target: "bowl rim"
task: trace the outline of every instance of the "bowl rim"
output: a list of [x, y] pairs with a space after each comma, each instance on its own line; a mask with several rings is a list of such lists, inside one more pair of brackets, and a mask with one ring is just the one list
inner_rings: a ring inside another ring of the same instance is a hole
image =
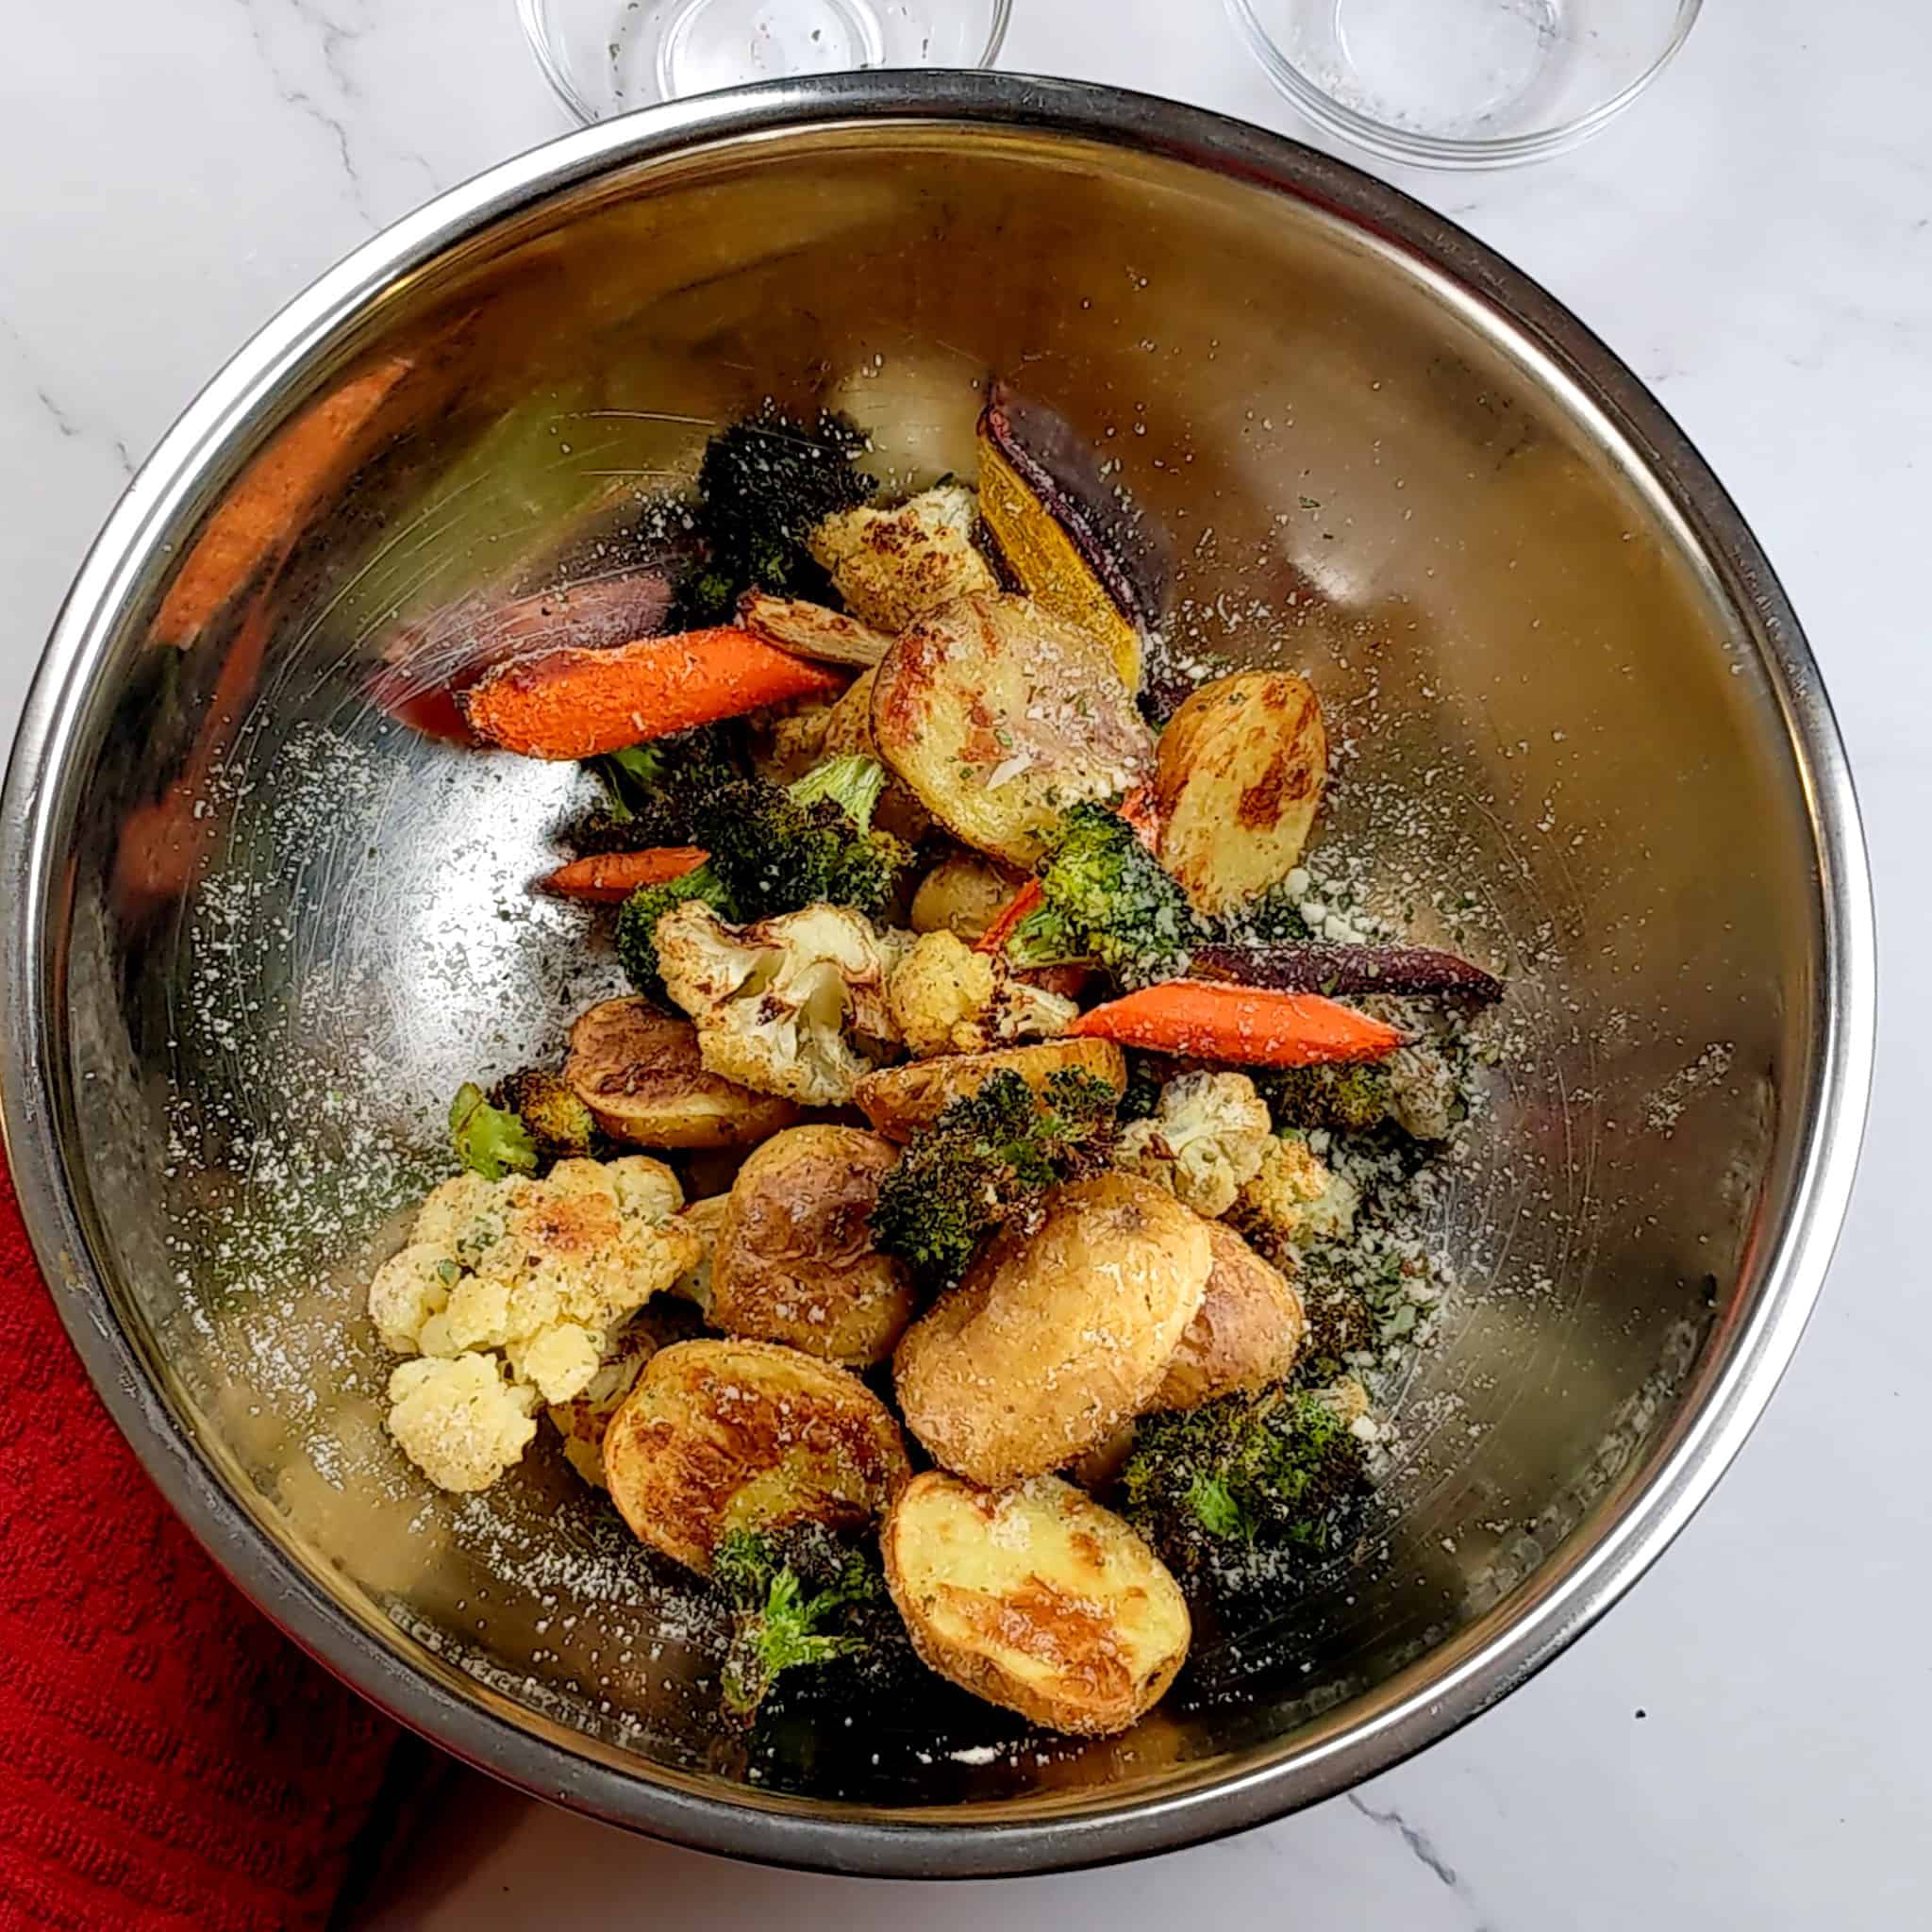
[[[129, 485], [82, 564], [55, 625], [26, 701], [0, 802], [0, 1120], [25, 1223], [63, 1322], [106, 1405], [154, 1480], [217, 1563], [280, 1628], [372, 1703], [461, 1759], [533, 1794], [698, 1850], [844, 1874], [969, 1877], [1064, 1870], [1183, 1847], [1271, 1820], [1352, 1787], [1431, 1744], [1528, 1680], [1610, 1607], [1682, 1529], [1741, 1446], [1790, 1360], [1820, 1290], [1852, 1188], [1871, 1080], [1875, 1020], [1875, 938], [1859, 813], [1840, 733], [1794, 612], [1738, 508], [1664, 408], [1602, 342], [1530, 278], [1452, 223], [1356, 168], [1279, 136], [1202, 109], [1108, 87], [1013, 75], [934, 71], [827, 75], [676, 102], [559, 137], [443, 194], [354, 251], [265, 325], [191, 404]], [[1315, 1724], [1313, 1742], [1277, 1740], [1235, 1763], [1208, 1759], [1159, 1792], [1016, 1822], [936, 1807], [904, 1812], [704, 1792], [665, 1774], [619, 1769], [511, 1723], [378, 1642], [244, 1508], [191, 1442], [117, 1319], [56, 1142], [63, 959], [51, 941], [66, 891], [55, 848], [62, 772], [83, 722], [91, 677], [128, 606], [151, 582], [168, 535], [203, 508], [226, 458], [248, 447], [382, 289], [491, 224], [604, 173], [725, 141], [885, 119], [920, 125], [998, 125], [1149, 152], [1307, 200], [1393, 242], [1527, 338], [1637, 454], [1744, 616], [1807, 804], [1815, 845], [1823, 973], [1812, 1002], [1818, 1041], [1789, 1194], [1774, 1228], [1760, 1305], [1727, 1338], [1700, 1406], [1687, 1408], [1624, 1491], [1509, 1597], [1424, 1657]]]

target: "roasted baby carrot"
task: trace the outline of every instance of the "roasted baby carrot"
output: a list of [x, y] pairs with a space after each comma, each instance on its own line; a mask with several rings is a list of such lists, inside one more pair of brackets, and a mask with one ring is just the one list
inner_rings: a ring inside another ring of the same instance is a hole
[[1237, 1065], [1289, 1067], [1377, 1058], [1407, 1043], [1407, 1035], [1323, 995], [1286, 992], [1188, 980], [1169, 981], [1095, 1008], [1074, 1022], [1068, 1032], [1176, 1056]]
[[484, 741], [528, 757], [556, 760], [591, 758], [688, 728], [805, 696], [835, 693], [845, 688], [849, 675], [791, 655], [737, 627], [724, 626], [640, 641], [608, 649], [567, 648], [517, 657], [491, 670], [458, 700], [469, 727]]
[[458, 696], [495, 666], [516, 656], [565, 648], [610, 648], [657, 632], [671, 600], [672, 586], [664, 572], [642, 571], [560, 586], [507, 602], [475, 592], [414, 621], [389, 640], [369, 687], [371, 698], [392, 716], [427, 735], [466, 745], [477, 742], [458, 711]]
[[1037, 878], [1028, 878], [1019, 889], [988, 926], [974, 947], [976, 952], [991, 956], [1002, 956], [1018, 926], [1042, 903], [1043, 891]]
[[547, 890], [561, 896], [590, 903], [620, 903], [641, 887], [658, 884], [683, 875], [706, 861], [707, 852], [696, 847], [657, 847], [637, 852], [591, 855], [561, 866], [541, 882]]

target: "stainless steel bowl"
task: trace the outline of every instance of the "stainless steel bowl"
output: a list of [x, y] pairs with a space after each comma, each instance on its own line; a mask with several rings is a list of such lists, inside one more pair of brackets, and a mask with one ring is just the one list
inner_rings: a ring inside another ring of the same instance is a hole
[[[1688, 1520], [1763, 1408], [1816, 1295], [1851, 1181], [1870, 1072], [1874, 993], [1867, 876], [1847, 769], [1814, 665], [1767, 562], [1720, 486], [1655, 401], [1572, 316], [1465, 234], [1354, 170], [1257, 131], [1156, 100], [1015, 77], [886, 75], [716, 96], [572, 136], [444, 197], [362, 249], [270, 324], [193, 404], [129, 490], [77, 578], [34, 689], [5, 791], [5, 1124], [36, 1246], [100, 1391], [172, 1503], [265, 1611], [375, 1701], [474, 1764], [595, 1815], [717, 1851], [847, 1872], [979, 1874], [1038, 1870], [1172, 1847], [1280, 1814], [1389, 1766], [1519, 1685], [1613, 1602]], [[439, 1109], [459, 1078], [537, 1046], [614, 971], [569, 910], [526, 899], [573, 777], [423, 738], [369, 704], [372, 662], [401, 627], [465, 597], [613, 568], [614, 505], [690, 468], [708, 426], [760, 398], [840, 394], [908, 465], [963, 463], [986, 371], [1012, 375], [1086, 426], [1181, 541], [1181, 629], [1242, 656], [1307, 664], [1353, 752], [1327, 841], [1363, 852], [1419, 917], [1463, 896], [1514, 983], [1491, 1111], [1434, 1228], [1467, 1281], [1405, 1397], [1402, 1460], [1375, 1547], [1250, 1658], [1205, 1657], [1201, 1690], [1119, 1741], [982, 1757], [899, 1710], [754, 1761], [706, 1724], [675, 1588], [652, 1580], [596, 1501], [543, 1460], [481, 1502], [429, 1494], [383, 1443], [358, 1285], [440, 1149]], [[210, 524], [252, 463], [257, 505], [278, 472], [284, 525]]]

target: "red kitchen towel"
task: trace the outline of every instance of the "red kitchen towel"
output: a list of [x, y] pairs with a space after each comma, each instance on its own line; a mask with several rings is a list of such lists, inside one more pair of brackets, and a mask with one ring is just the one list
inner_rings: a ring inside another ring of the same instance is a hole
[[324, 1926], [377, 1795], [395, 1729], [285, 1640], [221, 1575], [154, 1490], [91, 1389], [35, 1267], [4, 1159], [0, 1158], [0, 1926], [110, 1932], [264, 1932]]

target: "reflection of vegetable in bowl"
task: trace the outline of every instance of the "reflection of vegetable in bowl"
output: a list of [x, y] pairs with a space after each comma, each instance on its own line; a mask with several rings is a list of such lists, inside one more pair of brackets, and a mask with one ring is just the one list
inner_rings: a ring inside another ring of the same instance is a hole
[[[1855, 824], [1811, 670], [1751, 539], [1656, 408], [1558, 310], [1461, 238], [1333, 163], [1179, 110], [1036, 84], [870, 78], [594, 133], [496, 176], [380, 242], [249, 351], [158, 455], [77, 587], [25, 726], [6, 805], [8, 1146], [43, 1256], [106, 1395], [168, 1491], [249, 1589], [349, 1678], [473, 1760], [602, 1814], [722, 1850], [865, 1870], [1025, 1870], [1174, 1843], [1277, 1811], [1369, 1773], [1511, 1687], [1627, 1583], [1714, 1479], [1794, 1341], [1844, 1190], [1870, 1018]], [[797, 525], [780, 547], [706, 482], [746, 477], [782, 420]]]

